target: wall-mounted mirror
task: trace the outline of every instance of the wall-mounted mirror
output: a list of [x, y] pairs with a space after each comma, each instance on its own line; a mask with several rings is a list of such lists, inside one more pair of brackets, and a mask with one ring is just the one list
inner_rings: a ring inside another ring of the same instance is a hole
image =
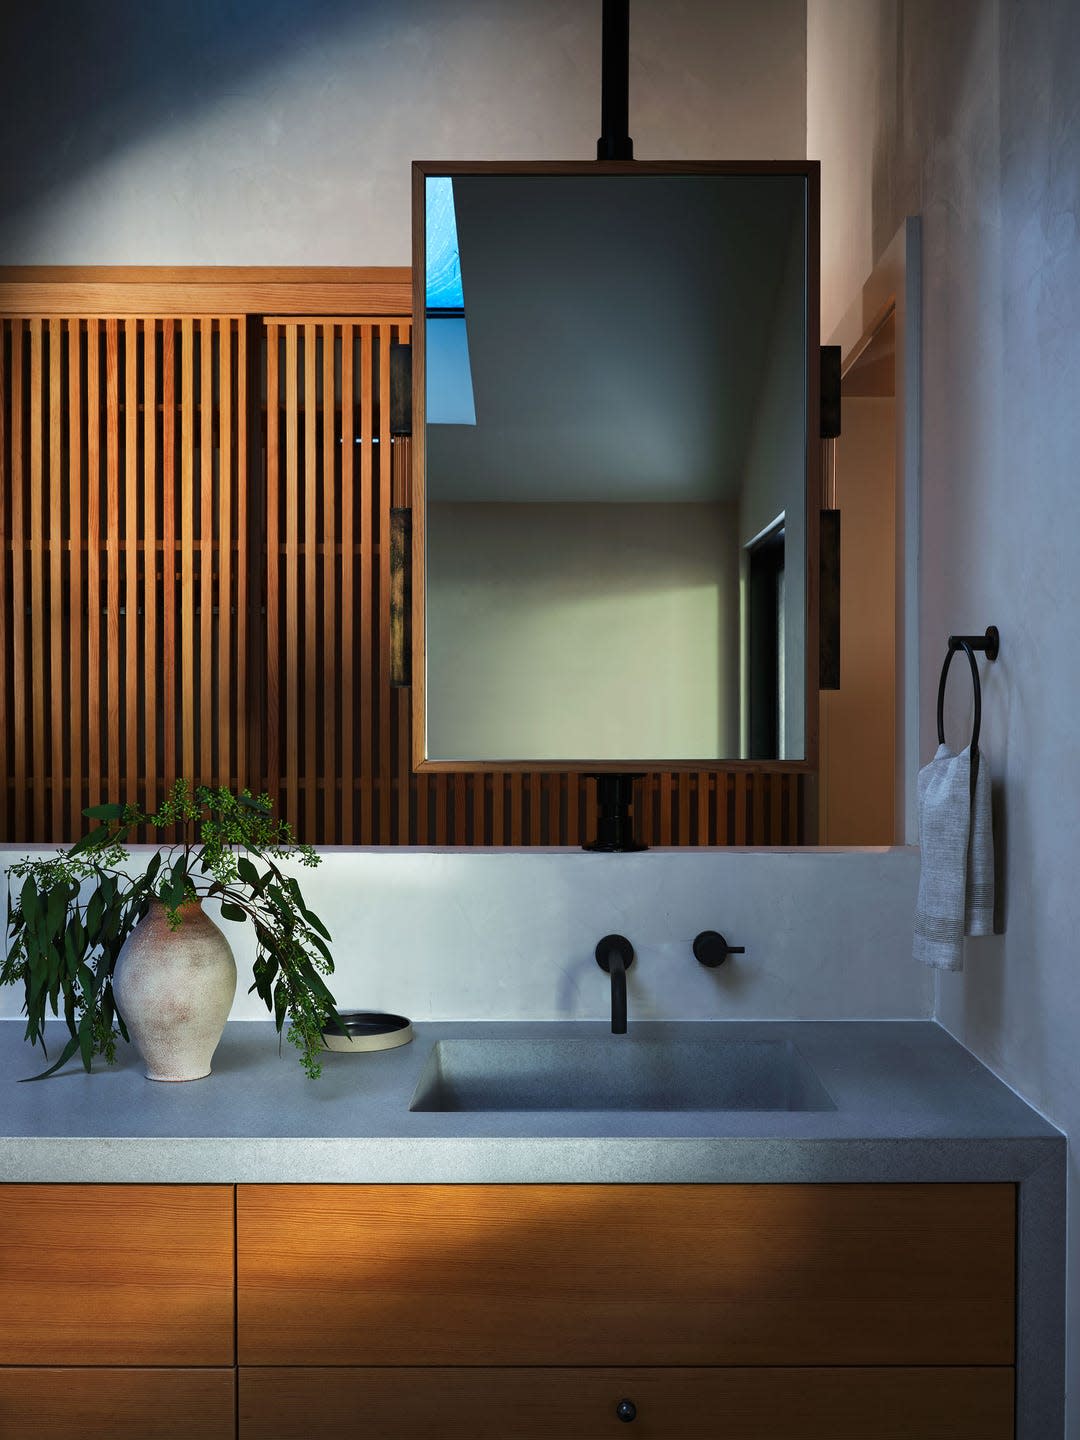
[[817, 164], [632, 164], [416, 164], [414, 171], [414, 331], [414, 724], [416, 768], [678, 769], [771, 762], [802, 770], [815, 761], [817, 657], [813, 607], [819, 497], [817, 413]]

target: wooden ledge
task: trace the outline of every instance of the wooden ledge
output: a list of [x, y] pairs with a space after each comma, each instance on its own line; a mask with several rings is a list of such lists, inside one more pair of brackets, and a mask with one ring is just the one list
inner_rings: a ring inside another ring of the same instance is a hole
[[217, 314], [410, 315], [412, 306], [410, 267], [108, 266], [0, 266], [0, 314], [7, 316], [96, 316]]

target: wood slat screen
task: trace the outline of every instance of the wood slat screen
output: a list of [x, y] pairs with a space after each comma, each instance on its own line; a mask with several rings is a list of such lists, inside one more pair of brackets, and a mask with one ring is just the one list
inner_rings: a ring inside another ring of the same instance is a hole
[[[81, 810], [108, 798], [154, 806], [174, 778], [269, 791], [300, 838], [322, 844], [577, 845], [595, 833], [595, 788], [586, 777], [553, 773], [413, 774], [409, 691], [390, 687], [389, 516], [391, 504], [408, 503], [409, 442], [389, 434], [389, 345], [410, 338], [408, 318], [185, 316], [12, 316], [3, 320], [0, 350], [0, 597], [0, 842], [71, 841], [87, 827]], [[653, 775], [636, 786], [637, 833], [650, 845], [798, 844], [801, 840], [803, 776], [768, 771], [715, 771]]]
[[2, 506], [0, 625], [6, 638], [0, 700], [0, 837], [28, 841], [71, 840], [85, 829], [81, 810], [108, 798], [154, 807], [167, 784], [185, 774], [198, 783], [245, 784], [248, 725], [245, 634], [248, 588], [245, 322], [242, 317], [92, 318], [54, 317], [5, 320], [0, 351]]

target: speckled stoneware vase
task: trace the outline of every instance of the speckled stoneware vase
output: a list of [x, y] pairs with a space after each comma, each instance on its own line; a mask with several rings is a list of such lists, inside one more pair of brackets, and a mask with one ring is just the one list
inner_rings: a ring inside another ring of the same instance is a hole
[[237, 972], [232, 950], [222, 931], [203, 911], [199, 900], [181, 906], [182, 923], [176, 932], [169, 929], [164, 906], [156, 901], [127, 939], [115, 964], [113, 985], [117, 1006], [145, 1063], [147, 1078], [164, 1081], [185, 1081], [209, 1076], [212, 1057], [220, 1040], [235, 994]]

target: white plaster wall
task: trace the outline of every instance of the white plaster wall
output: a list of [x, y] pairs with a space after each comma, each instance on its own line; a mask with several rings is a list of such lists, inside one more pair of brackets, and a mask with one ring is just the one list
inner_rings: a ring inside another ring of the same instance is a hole
[[[624, 933], [635, 945], [636, 961], [628, 976], [630, 1019], [787, 1019], [926, 1018], [932, 994], [928, 973], [910, 959], [910, 927], [918, 860], [914, 850], [787, 852], [755, 850], [654, 851], [625, 855], [592, 855], [580, 851], [368, 849], [323, 849], [321, 867], [296, 871], [307, 901], [333, 932], [336, 967], [333, 992], [345, 1008], [383, 1008], [419, 1019], [600, 1019], [610, 1012], [610, 984], [593, 959], [596, 942], [606, 933]], [[236, 952], [241, 975], [232, 1018], [266, 1019], [266, 1012], [243, 979], [253, 957], [250, 927], [221, 922]], [[691, 942], [702, 929], [717, 929], [748, 950], [712, 972], [693, 960]], [[0, 991], [0, 1017], [17, 1017], [22, 997], [12, 988]], [[0, 851], [4, 871], [23, 852]], [[141, 869], [151, 851], [145, 846], [131, 858]]]
[[[938, 980], [936, 1015], [974, 1052], [1074, 1138], [1080, 1135], [1080, 980], [1075, 938], [1080, 931], [1080, 732], [1076, 723], [1080, 692], [1072, 627], [1080, 606], [1078, 467], [1080, 442], [1080, 7], [1073, 0], [808, 0], [808, 154], [822, 159], [826, 335], [907, 213], [922, 212], [924, 245], [921, 636], [922, 756], [933, 750], [937, 676], [947, 632], [1001, 628], [1001, 659], [984, 670], [983, 750], [994, 777], [1006, 933], [970, 945], [965, 971]], [[1070, 1396], [1067, 1435], [1080, 1438], [1080, 1174], [1074, 1154], [1070, 1178]], [[961, 736], [967, 719], [959, 682], [946, 733]]]
[[436, 759], [554, 759], [729, 758], [738, 755], [738, 563], [732, 505], [695, 503], [660, 504], [431, 502], [426, 508], [427, 690], [428, 755]]
[[[257, 264], [397, 265], [409, 262], [410, 163], [414, 159], [592, 159], [600, 126], [600, 0], [216, 0], [169, 5], [138, 0], [55, 0], [47, 5], [0, 5], [0, 53], [8, 56], [0, 111], [0, 263]], [[630, 129], [638, 158], [801, 158], [805, 153], [805, 5], [793, 0], [634, 0], [631, 35]]]

